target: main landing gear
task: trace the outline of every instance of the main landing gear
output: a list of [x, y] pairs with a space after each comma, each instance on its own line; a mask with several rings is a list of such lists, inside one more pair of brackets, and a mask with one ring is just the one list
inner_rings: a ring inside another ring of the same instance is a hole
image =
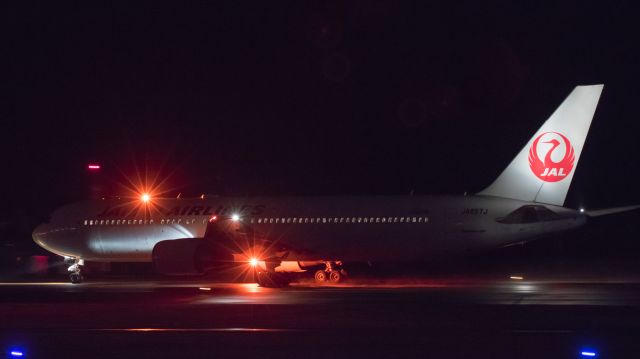
[[76, 284], [81, 283], [84, 279], [81, 273], [82, 266], [84, 265], [84, 260], [77, 258], [70, 258], [66, 257], [64, 262], [67, 264], [72, 264], [68, 268], [68, 272], [70, 272], [69, 276], [71, 283]]
[[341, 261], [334, 261], [336, 262], [326, 261], [324, 269], [320, 269], [315, 272], [314, 277], [315, 281], [320, 284], [323, 283], [328, 282], [332, 284], [337, 284], [343, 282], [347, 277], [347, 273], [344, 269]]

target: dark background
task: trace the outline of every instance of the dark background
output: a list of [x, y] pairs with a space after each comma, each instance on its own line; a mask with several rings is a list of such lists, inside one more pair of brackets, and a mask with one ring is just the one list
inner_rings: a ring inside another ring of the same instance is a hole
[[[16, 2], [2, 10], [1, 105], [2, 196], [0, 210], [5, 240], [31, 244], [30, 230], [57, 206], [93, 195], [126, 195], [132, 183], [158, 184], [165, 195], [213, 193], [224, 195], [284, 195], [473, 193], [490, 184], [576, 84], [606, 83], [566, 204], [571, 207], [595, 208], [640, 203], [638, 160], [638, 61], [637, 11], [629, 2], [601, 3], [567, 2], [552, 5], [497, 2], [485, 5], [386, 1], [258, 2], [217, 2], [167, 6], [154, 2], [147, 6], [66, 4], [35, 5]], [[627, 255], [640, 248], [633, 240], [636, 217], [627, 215], [601, 229], [610, 243], [618, 234], [627, 240], [617, 253]], [[85, 167], [91, 160], [103, 165], [99, 174], [89, 172]], [[590, 252], [599, 254], [604, 243], [595, 238]]]

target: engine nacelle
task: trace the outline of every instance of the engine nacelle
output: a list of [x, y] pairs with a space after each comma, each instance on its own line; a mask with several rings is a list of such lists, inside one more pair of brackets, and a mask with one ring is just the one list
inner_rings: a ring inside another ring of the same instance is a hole
[[203, 274], [207, 271], [232, 265], [233, 257], [229, 251], [219, 246], [213, 244], [209, 241], [201, 238], [183, 238], [185, 239], [167, 240], [158, 242], [154, 247], [152, 254], [153, 261], [156, 271], [163, 274], [170, 275], [194, 275]]

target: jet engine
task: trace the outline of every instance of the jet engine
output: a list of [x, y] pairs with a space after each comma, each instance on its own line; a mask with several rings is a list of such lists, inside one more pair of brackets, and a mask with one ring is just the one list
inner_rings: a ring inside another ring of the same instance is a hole
[[168, 275], [194, 275], [203, 274], [211, 270], [224, 268], [232, 265], [233, 260], [233, 256], [230, 251], [207, 240], [200, 238], [183, 238], [185, 239], [167, 240], [158, 242], [153, 248], [152, 255], [154, 266], [157, 272]]

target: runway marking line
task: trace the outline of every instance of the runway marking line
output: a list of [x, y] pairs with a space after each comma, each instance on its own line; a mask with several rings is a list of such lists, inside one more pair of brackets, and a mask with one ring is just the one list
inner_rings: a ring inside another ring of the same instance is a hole
[[287, 332], [300, 331], [295, 329], [269, 328], [101, 328], [97, 329], [88, 329], [88, 331], [124, 332], [194, 332]]

